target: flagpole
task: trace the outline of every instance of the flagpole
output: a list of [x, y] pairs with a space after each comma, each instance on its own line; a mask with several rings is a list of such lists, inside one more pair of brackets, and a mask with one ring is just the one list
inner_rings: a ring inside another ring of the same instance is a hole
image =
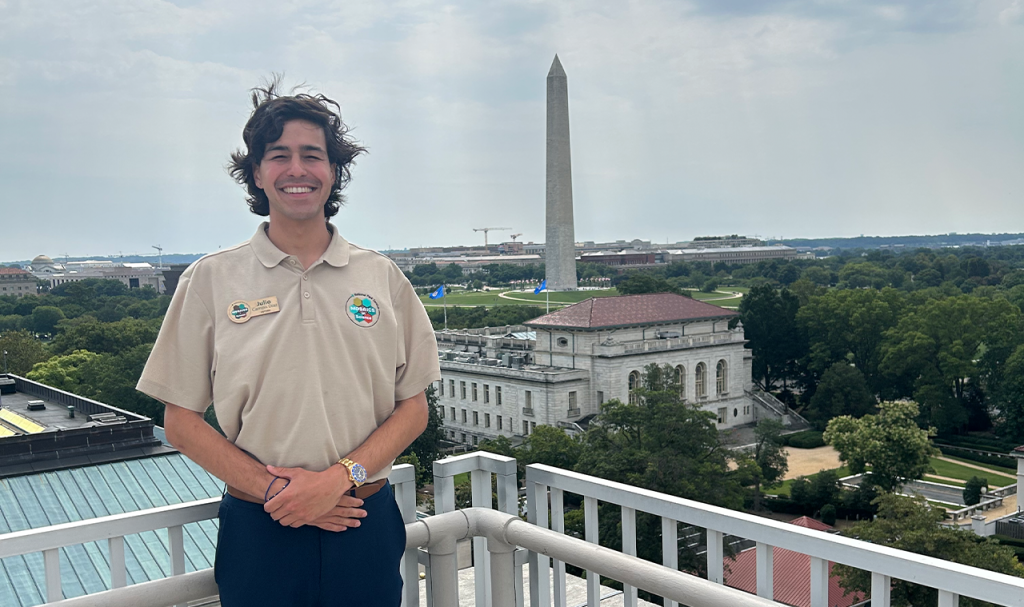
[[550, 291], [546, 289], [545, 288], [546, 298], [546, 314], [549, 313], [550, 309], [550, 305], [549, 296]]
[[446, 332], [448, 328], [447, 325], [447, 316], [446, 299], [446, 295], [447, 291], [442, 284], [442, 298], [444, 310], [444, 325]]

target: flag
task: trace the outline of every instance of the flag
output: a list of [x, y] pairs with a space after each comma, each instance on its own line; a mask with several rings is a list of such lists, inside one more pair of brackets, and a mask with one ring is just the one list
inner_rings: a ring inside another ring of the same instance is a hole
[[546, 290], [546, 279], [544, 279], [540, 285], [534, 290], [534, 294], [538, 294], [543, 291]]
[[443, 297], [445, 293], [444, 285], [441, 285], [433, 292], [428, 295], [432, 299], [437, 299]]

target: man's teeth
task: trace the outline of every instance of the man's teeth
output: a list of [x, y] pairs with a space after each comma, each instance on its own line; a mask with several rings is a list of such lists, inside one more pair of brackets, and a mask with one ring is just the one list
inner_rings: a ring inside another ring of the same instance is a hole
[[313, 187], [303, 186], [301, 187], [287, 187], [283, 188], [283, 192], [291, 194], [296, 194], [309, 193], [313, 191]]

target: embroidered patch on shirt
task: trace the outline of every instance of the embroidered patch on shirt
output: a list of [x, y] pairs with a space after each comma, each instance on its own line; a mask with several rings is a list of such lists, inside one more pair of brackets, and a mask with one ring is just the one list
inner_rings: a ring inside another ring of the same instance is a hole
[[371, 327], [379, 320], [379, 309], [374, 298], [366, 294], [356, 293], [348, 296], [346, 314], [357, 326], [364, 327]]
[[280, 308], [276, 296], [272, 296], [258, 299], [254, 301], [236, 300], [230, 304], [227, 311], [230, 320], [235, 323], [244, 323], [254, 317], [279, 312]]

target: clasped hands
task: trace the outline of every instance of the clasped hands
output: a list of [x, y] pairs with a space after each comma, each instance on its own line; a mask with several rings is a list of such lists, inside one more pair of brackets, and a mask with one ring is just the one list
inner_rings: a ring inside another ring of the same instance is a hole
[[267, 472], [289, 482], [283, 490], [286, 481], [274, 481], [268, 493], [273, 496], [264, 504], [264, 510], [282, 525], [296, 528], [305, 525], [312, 525], [328, 531], [340, 532], [350, 527], [358, 527], [367, 513], [361, 508], [363, 501], [346, 493], [352, 488], [352, 483], [344, 469], [337, 464], [321, 472], [313, 472], [300, 468], [284, 468], [267, 465]]

